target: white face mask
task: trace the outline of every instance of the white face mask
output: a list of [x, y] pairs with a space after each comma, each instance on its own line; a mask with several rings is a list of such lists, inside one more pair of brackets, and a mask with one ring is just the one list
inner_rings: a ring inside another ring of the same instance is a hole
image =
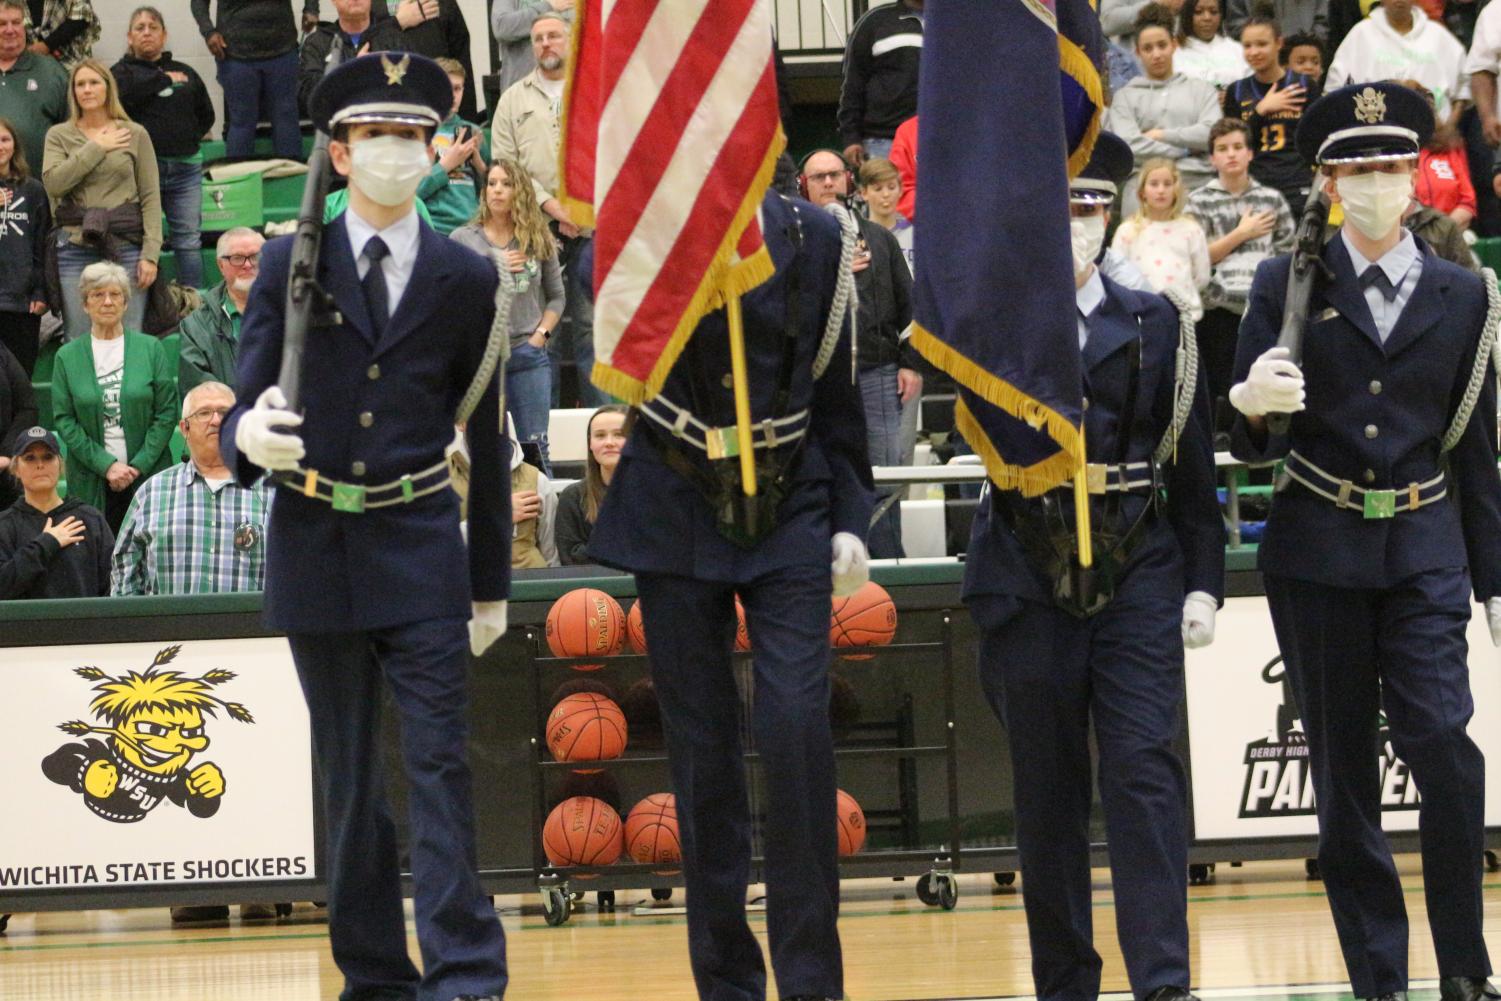
[[1085, 273], [1098, 257], [1103, 244], [1106, 226], [1104, 215], [1100, 214], [1070, 220], [1070, 228], [1074, 273], [1076, 279]]
[[1367, 239], [1378, 240], [1387, 236], [1402, 218], [1410, 203], [1413, 191], [1413, 175], [1409, 173], [1389, 173], [1375, 172], [1343, 177], [1336, 180], [1335, 185], [1346, 218]]
[[426, 142], [387, 135], [360, 140], [351, 145], [351, 181], [369, 198], [380, 205], [396, 206], [413, 197], [420, 182], [431, 171]]

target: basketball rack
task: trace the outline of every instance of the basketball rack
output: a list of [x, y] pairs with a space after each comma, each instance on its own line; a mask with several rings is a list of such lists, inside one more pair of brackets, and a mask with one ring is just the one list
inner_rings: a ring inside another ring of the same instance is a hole
[[[889, 676], [902, 682], [895, 709], [877, 720], [860, 718], [835, 726], [835, 757], [842, 783], [863, 805], [867, 828], [865, 850], [840, 858], [841, 878], [917, 877], [917, 895], [926, 905], [952, 909], [957, 905], [961, 846], [953, 673], [952, 614], [944, 610], [938, 637], [924, 641], [836, 649], [830, 661], [835, 665], [854, 654], [871, 658], [850, 662], [847, 673], [867, 671], [875, 665], [899, 665]], [[585, 892], [595, 891], [600, 912], [615, 912], [617, 891], [649, 889], [652, 902], [634, 906], [630, 913], [653, 916], [680, 911], [671, 904], [674, 891], [683, 885], [681, 871], [669, 871], [663, 863], [622, 862], [596, 866], [553, 866], [543, 851], [543, 826], [565, 783], [619, 790], [619, 812], [648, 793], [672, 790], [668, 758], [659, 734], [632, 732], [624, 755], [605, 761], [554, 761], [548, 751], [545, 730], [553, 691], [566, 681], [593, 678], [619, 690], [649, 676], [649, 658], [639, 654], [563, 658], [550, 656], [541, 628], [525, 631], [531, 658], [536, 727], [532, 737], [531, 800], [532, 869], [506, 872], [537, 886], [546, 924], [561, 927], [584, 903]], [[757, 781], [761, 760], [753, 739], [753, 651], [732, 653], [740, 701], [739, 725], [752, 818], [751, 883], [762, 881], [761, 790]], [[923, 796], [918, 763], [941, 761], [945, 779], [943, 794]], [[582, 780], [569, 777], [585, 770], [605, 778]], [[941, 705], [934, 706], [931, 696], [935, 681], [941, 692]], [[586, 787], [569, 794], [591, 795]], [[862, 780], [844, 785], [846, 775]]]

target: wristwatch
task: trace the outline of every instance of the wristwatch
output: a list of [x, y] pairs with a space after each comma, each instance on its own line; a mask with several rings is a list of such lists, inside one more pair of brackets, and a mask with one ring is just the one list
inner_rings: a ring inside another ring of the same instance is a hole
[[550, 340], [553, 332], [544, 326], [539, 326], [534, 330], [534, 334], [539, 333], [544, 337], [544, 341]]

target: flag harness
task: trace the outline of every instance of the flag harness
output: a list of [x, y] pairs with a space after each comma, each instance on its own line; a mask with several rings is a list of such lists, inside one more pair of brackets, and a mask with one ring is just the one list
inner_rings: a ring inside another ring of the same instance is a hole
[[[1068, 521], [1065, 508], [1072, 508], [1072, 497], [1061, 490], [1048, 491], [1034, 503], [996, 491], [987, 483], [992, 509], [1016, 535], [1031, 565], [1052, 581], [1054, 604], [1078, 618], [1089, 618], [1102, 610], [1113, 599], [1117, 583], [1154, 521], [1166, 493], [1161, 477], [1162, 466], [1175, 459], [1177, 445], [1190, 417], [1197, 389], [1198, 355], [1193, 322], [1186, 302], [1170, 291], [1163, 294], [1176, 309], [1179, 320], [1179, 344], [1175, 354], [1174, 409], [1170, 423], [1148, 461], [1127, 463], [1131, 429], [1135, 422], [1139, 391], [1142, 345], [1140, 334], [1127, 346], [1128, 379], [1113, 464], [1089, 464], [1089, 492], [1105, 494], [1103, 518], [1096, 520], [1091, 536], [1095, 557], [1091, 567], [1079, 566], [1077, 528]], [[1122, 530], [1122, 496], [1131, 493], [1146, 493], [1147, 502], [1131, 524]]]
[[[743, 549], [753, 548], [777, 527], [777, 510], [791, 488], [787, 476], [799, 454], [808, 429], [809, 411], [787, 414], [801, 326], [801, 269], [795, 266], [803, 245], [802, 223], [797, 206], [788, 199], [794, 216], [785, 233], [793, 248], [792, 267], [788, 267], [781, 363], [771, 417], [755, 425], [757, 453], [755, 464], [758, 493], [748, 497], [742, 488], [738, 454], [716, 454], [717, 432], [709, 427], [702, 446], [691, 434], [691, 425], [702, 426], [693, 413], [712, 413], [710, 386], [701, 351], [691, 344], [687, 352], [689, 392], [694, 410], [690, 412], [661, 395], [633, 409], [633, 428], [639, 415], [648, 418], [644, 426], [667, 465], [694, 485], [715, 512], [716, 528], [723, 537]], [[708, 457], [708, 470], [684, 453], [690, 447]]]

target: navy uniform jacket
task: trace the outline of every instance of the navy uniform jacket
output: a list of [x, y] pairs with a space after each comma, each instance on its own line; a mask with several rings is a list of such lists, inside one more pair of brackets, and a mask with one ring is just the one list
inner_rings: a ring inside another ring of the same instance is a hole
[[[478, 367], [494, 312], [495, 270], [486, 260], [421, 224], [416, 267], [381, 340], [376, 343], [342, 216], [327, 224], [318, 277], [344, 319], [341, 326], [311, 329], [307, 340], [303, 384], [305, 467], [344, 482], [380, 485], [442, 462], [459, 402]], [[267, 531], [266, 619], [271, 626], [289, 632], [326, 632], [376, 629], [440, 617], [470, 617], [472, 601], [502, 600], [508, 596], [511, 534], [508, 445], [500, 429], [498, 389], [493, 384], [468, 422], [471, 471], [468, 555], [460, 531], [458, 497], [448, 488], [407, 503], [354, 514], [335, 511], [326, 503], [278, 486]], [[220, 442], [226, 464], [245, 485], [263, 472], [238, 451], [233, 441], [240, 417], [279, 376], [291, 237], [265, 244], [260, 275], [251, 291], [242, 328], [236, 406], [224, 423]]]
[[[1179, 321], [1175, 309], [1161, 296], [1133, 291], [1102, 275], [1106, 295], [1100, 307], [1090, 316], [1088, 337], [1083, 352], [1086, 411], [1086, 447], [1091, 462], [1116, 462], [1129, 371], [1127, 344], [1141, 337], [1141, 360], [1134, 425], [1129, 429], [1128, 462], [1148, 461], [1171, 422]], [[1206, 384], [1201, 362], [1194, 407], [1178, 443], [1176, 461], [1170, 459], [1159, 475], [1167, 488], [1166, 517], [1157, 519], [1127, 565], [1123, 584], [1147, 569], [1170, 574], [1182, 587], [1182, 594], [1199, 590], [1221, 599], [1224, 586], [1224, 526], [1217, 499]], [[1052, 584], [1027, 561], [1021, 542], [984, 500], [975, 515], [966, 562], [964, 597], [999, 593], [1047, 603], [1052, 601]], [[1120, 506], [1128, 527], [1147, 502], [1145, 495], [1132, 494]], [[1092, 496], [1091, 523], [1103, 515], [1105, 497]], [[1065, 488], [1064, 510], [1072, 524], [1072, 488]]]
[[[1342, 239], [1327, 242], [1322, 258], [1334, 273], [1333, 283], [1321, 283], [1311, 298], [1303, 349], [1307, 409], [1292, 416], [1289, 434], [1253, 443], [1244, 416], [1237, 419], [1232, 435], [1234, 455], [1248, 462], [1285, 457], [1290, 447], [1326, 472], [1362, 488], [1391, 489], [1430, 479], [1440, 467], [1439, 447], [1469, 379], [1487, 308], [1484, 286], [1477, 276], [1432, 254], [1420, 240], [1422, 275], [1383, 347]], [[1449, 495], [1445, 500], [1387, 519], [1365, 519], [1360, 512], [1342, 509], [1293, 482], [1275, 497], [1259, 556], [1261, 570], [1276, 575], [1349, 588], [1385, 588], [1425, 570], [1469, 566], [1478, 599], [1501, 595], [1501, 483], [1495, 462], [1496, 398], [1493, 373], [1489, 375], [1463, 438], [1449, 454]], [[1259, 265], [1238, 342], [1234, 380], [1244, 381], [1254, 360], [1277, 342], [1291, 258], [1282, 255]]]
[[[769, 192], [762, 205], [762, 228], [777, 274], [742, 297], [753, 423], [771, 417], [783, 360], [783, 327], [789, 270], [800, 269], [800, 320], [788, 414], [811, 407], [811, 422], [790, 478], [794, 482], [779, 512], [779, 527], [752, 549], [742, 549], [718, 534], [712, 509], [693, 484], [665, 464], [642, 429], [649, 419], [640, 416], [603, 503], [587, 549], [592, 560], [631, 572], [661, 573], [731, 583], [747, 582], [773, 570], [804, 563], [829, 564], [831, 534], [844, 531], [865, 539], [874, 502], [861, 399], [851, 379], [850, 341], [843, 332], [825, 374], [815, 382], [811, 370], [834, 295], [841, 233], [834, 217], [806, 202], [796, 201], [804, 242], [797, 256], [788, 233], [793, 217], [793, 203]], [[665, 383], [661, 395], [691, 410], [709, 426], [735, 426], [725, 311], [717, 310], [703, 318]], [[694, 407], [689, 373], [696, 362], [701, 365], [714, 394], [705, 412]]]

